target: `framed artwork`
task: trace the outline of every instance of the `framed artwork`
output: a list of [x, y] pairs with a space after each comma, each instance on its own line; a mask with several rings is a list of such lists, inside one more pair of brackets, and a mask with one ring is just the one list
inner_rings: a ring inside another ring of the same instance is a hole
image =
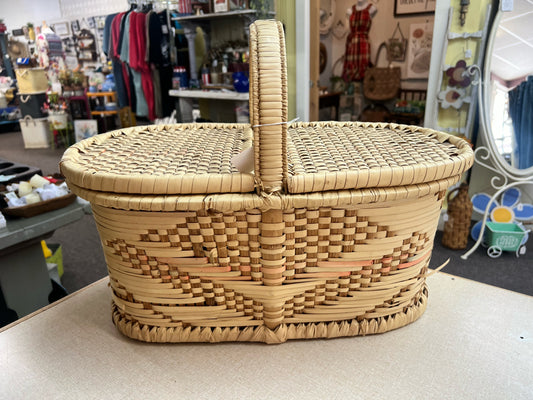
[[78, 20], [75, 20], [71, 22], [71, 27], [73, 34], [76, 34], [80, 29], [80, 25]]
[[394, 0], [394, 16], [403, 16], [421, 14], [430, 14], [435, 12], [436, 0]]
[[424, 23], [411, 24], [408, 40], [407, 73], [407, 79], [427, 79], [429, 75], [433, 30], [433, 21]]
[[226, 12], [230, 10], [229, 5], [229, 0], [213, 0], [213, 10], [215, 13], [220, 12]]
[[54, 31], [57, 35], [62, 37], [69, 36], [70, 36], [70, 33], [69, 22], [57, 22], [51, 26]]
[[76, 143], [84, 139], [94, 136], [98, 134], [98, 124], [97, 120], [74, 120], [74, 128]]
[[96, 28], [96, 21], [95, 17], [90, 17], [86, 19], [88, 25], [90, 29], [92, 29]]
[[396, 27], [391, 38], [387, 40], [387, 48], [388, 58], [389, 62], [397, 61], [400, 62], [404, 62], [407, 49], [407, 43], [408, 41], [405, 37], [398, 22]]

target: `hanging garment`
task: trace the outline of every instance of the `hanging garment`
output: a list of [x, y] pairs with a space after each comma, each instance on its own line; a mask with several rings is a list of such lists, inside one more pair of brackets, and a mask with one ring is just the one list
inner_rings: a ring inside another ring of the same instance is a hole
[[[156, 119], [153, 90], [153, 85], [151, 71], [146, 61], [146, 14], [133, 12], [132, 11], [130, 25], [130, 65], [134, 71], [140, 74], [140, 83], [138, 77], [134, 76], [135, 89], [137, 95], [143, 95], [146, 103], [146, 114], [140, 114], [139, 105], [140, 105], [139, 98], [137, 102], [138, 106], [137, 115], [146, 116], [151, 120]], [[138, 86], [142, 87], [139, 93]]]
[[[142, 68], [141, 62], [144, 60], [144, 52], [138, 47], [140, 46], [138, 37], [140, 34], [137, 20], [140, 19], [143, 26], [145, 15], [141, 13], [132, 12], [128, 15], [129, 19], [129, 63], [131, 73], [133, 78], [133, 82], [136, 99], [136, 115], [143, 117], [149, 117], [149, 108], [143, 87]], [[144, 41], [144, 36], [142, 40]]]
[[118, 54], [121, 60], [122, 76], [127, 93], [128, 101], [132, 112], [136, 114], [137, 99], [136, 99], [133, 81], [133, 75], [129, 63], [129, 56], [122, 57], [124, 37], [127, 46], [129, 47], [129, 19], [128, 17], [132, 10], [129, 11], [125, 12], [120, 24], [116, 45]]
[[145, 59], [150, 68], [153, 84], [154, 92], [155, 114], [158, 119], [163, 117], [162, 101], [160, 80], [159, 65], [161, 65], [162, 57], [160, 43], [162, 39], [162, 33], [160, 21], [157, 15], [154, 11], [148, 11], [146, 19], [146, 57]]
[[526, 169], [533, 166], [533, 74], [518, 86], [509, 92], [509, 114], [512, 120], [515, 138], [515, 147], [514, 152], [518, 162], [515, 166], [520, 169]]
[[117, 42], [120, 30], [120, 26], [124, 13], [110, 15], [106, 18], [104, 32], [107, 32], [108, 36], [104, 36], [105, 43], [104, 50], [111, 60], [114, 79], [115, 81], [115, 88], [117, 95], [118, 106], [121, 108], [129, 105], [129, 98], [127, 94], [127, 87], [123, 77], [122, 67], [117, 50]]
[[113, 20], [117, 15], [117, 13], [113, 14], [111, 14], [107, 16], [106, 15], [104, 27], [103, 38], [102, 50], [104, 53], [108, 58], [111, 56], [110, 51], [111, 31], [111, 27]]
[[[119, 51], [119, 56], [122, 63], [122, 74], [126, 89], [129, 102], [132, 112], [136, 113], [136, 106], [137, 100], [135, 96], [135, 92], [133, 89], [131, 68], [129, 66], [129, 42], [130, 12], [126, 12], [121, 23], [117, 47]], [[127, 40], [123, 40], [125, 36]]]
[[[158, 13], [162, 32], [162, 39], [160, 43], [162, 58], [162, 62], [158, 69], [159, 69], [161, 94], [162, 99], [163, 117], [170, 116], [173, 111], [174, 111], [175, 105], [173, 98], [172, 99], [168, 92], [172, 89], [172, 76], [173, 72], [170, 53], [170, 46], [171, 34], [169, 31], [167, 23], [167, 10]], [[187, 66], [188, 64], [188, 57], [187, 59]]]
[[352, 8], [352, 13], [350, 17], [350, 33], [347, 37], [346, 43], [345, 58], [342, 77], [347, 81], [363, 80], [365, 71], [369, 64], [370, 60], [370, 45], [368, 35], [371, 25], [370, 8], [373, 6], [370, 4], [362, 10], [358, 11], [355, 4]]

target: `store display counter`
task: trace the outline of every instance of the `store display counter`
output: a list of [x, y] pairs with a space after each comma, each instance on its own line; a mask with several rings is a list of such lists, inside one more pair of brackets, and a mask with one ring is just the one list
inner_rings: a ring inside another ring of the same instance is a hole
[[52, 235], [56, 229], [81, 219], [90, 208], [85, 201], [77, 201], [65, 207], [28, 218], [8, 219], [6, 228], [0, 229], [0, 283], [7, 307], [15, 311], [20, 318], [48, 304], [48, 296], [52, 290], [52, 287], [40, 241]]
[[516, 293], [445, 274], [440, 273], [429, 278], [429, 299], [427, 311], [419, 320], [403, 328], [380, 335], [324, 340], [292, 341], [279, 345], [246, 343], [202, 344], [151, 344], [134, 341], [121, 335], [112, 324], [110, 311], [111, 295], [107, 277], [0, 331], [0, 398], [18, 399], [37, 398], [70, 399], [74, 398], [241, 399], [435, 399], [530, 399], [533, 392], [533, 297]]

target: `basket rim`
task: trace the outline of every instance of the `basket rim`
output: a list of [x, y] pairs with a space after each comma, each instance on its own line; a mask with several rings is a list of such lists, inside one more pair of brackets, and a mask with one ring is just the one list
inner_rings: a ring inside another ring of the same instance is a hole
[[440, 193], [444, 196], [445, 191], [460, 180], [461, 174], [432, 182], [396, 187], [372, 188], [296, 194], [282, 194], [264, 195], [252, 193], [201, 194], [185, 195], [165, 195], [121, 194], [96, 191], [80, 187], [73, 184], [69, 185], [71, 192], [90, 202], [91, 206], [113, 208], [118, 210], [146, 212], [163, 212], [213, 210], [232, 212], [250, 209], [265, 211], [272, 209], [308, 208], [329, 207], [340, 207], [359, 206], [365, 204], [384, 203], [423, 197]]
[[[163, 174], [159, 175], [141, 174], [131, 174], [127, 175], [113, 172], [99, 172], [80, 162], [80, 157], [94, 145], [100, 145], [110, 138], [129, 135], [141, 131], [152, 130], [155, 134], [161, 130], [167, 131], [193, 129], [200, 131], [209, 129], [230, 130], [238, 129], [243, 130], [249, 129], [250, 124], [218, 123], [206, 123], [202, 124], [183, 124], [140, 126], [120, 129], [102, 134], [80, 141], [67, 149], [60, 162], [60, 170], [69, 183], [88, 190], [128, 194], [157, 194], [161, 195], [188, 194], [235, 193], [252, 193], [258, 184], [253, 173], [198, 174], [190, 173], [181, 175]], [[388, 123], [326, 121], [328, 122], [298, 122], [287, 126], [290, 132], [303, 127], [311, 127], [322, 128], [336, 126], [347, 126], [357, 128], [382, 128], [394, 130], [408, 129], [436, 139], [440, 143], [448, 142], [457, 148], [457, 154], [442, 163], [421, 163], [407, 167], [373, 168], [360, 170], [352, 169], [335, 172], [323, 172], [308, 174], [289, 174], [287, 178], [287, 193], [306, 193], [381, 187], [391, 187], [429, 182], [461, 174], [472, 166], [473, 160], [473, 152], [469, 144], [461, 138], [428, 128]]]

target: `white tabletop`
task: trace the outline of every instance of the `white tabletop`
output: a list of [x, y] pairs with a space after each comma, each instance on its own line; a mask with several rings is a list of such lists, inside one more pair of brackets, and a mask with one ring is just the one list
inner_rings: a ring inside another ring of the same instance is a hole
[[0, 399], [294, 399], [521, 399], [533, 399], [533, 297], [504, 290], [440, 273], [429, 278], [429, 302], [425, 314], [411, 325], [380, 335], [324, 340], [290, 341], [280, 345], [248, 343], [202, 344], [150, 344], [134, 341], [121, 335], [111, 322], [109, 289], [106, 278], [70, 296], [65, 300], [0, 331]]

